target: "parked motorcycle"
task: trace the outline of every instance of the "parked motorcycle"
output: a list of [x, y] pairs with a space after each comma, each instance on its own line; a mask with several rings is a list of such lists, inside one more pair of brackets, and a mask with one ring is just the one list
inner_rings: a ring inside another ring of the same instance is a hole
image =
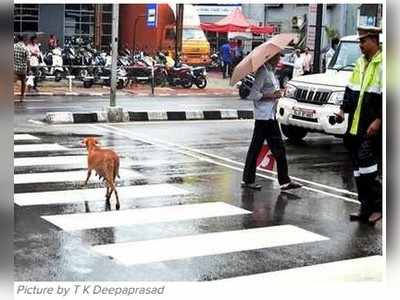
[[[95, 83], [99, 84], [110, 85], [111, 83], [111, 55], [103, 52], [95, 56], [94, 60], [94, 64], [92, 74], [83, 78], [83, 86], [86, 88], [90, 88]], [[128, 80], [126, 68], [126, 63], [123, 59], [119, 58], [117, 66], [117, 89], [123, 89], [127, 84]]]
[[191, 71], [192, 79], [193, 83], [200, 89], [204, 89], [206, 87], [207, 83], [207, 73], [205, 67], [193, 67]]
[[40, 54], [40, 62], [37, 71], [36, 76], [42, 80], [45, 76], [54, 76], [56, 82], [62, 81], [60, 80], [67, 75], [68, 71], [66, 68], [64, 68], [61, 48], [57, 47], [48, 52], [44, 55]]

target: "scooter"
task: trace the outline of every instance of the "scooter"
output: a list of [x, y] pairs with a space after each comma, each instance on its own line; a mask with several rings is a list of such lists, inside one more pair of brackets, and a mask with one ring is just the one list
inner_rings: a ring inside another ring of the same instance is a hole
[[54, 76], [56, 82], [59, 82], [66, 75], [67, 71], [63, 66], [63, 62], [62, 51], [60, 47], [57, 47], [46, 53], [44, 56], [41, 54], [41, 62], [38, 69], [38, 75], [37, 73], [38, 78], [43, 78], [46, 76]]

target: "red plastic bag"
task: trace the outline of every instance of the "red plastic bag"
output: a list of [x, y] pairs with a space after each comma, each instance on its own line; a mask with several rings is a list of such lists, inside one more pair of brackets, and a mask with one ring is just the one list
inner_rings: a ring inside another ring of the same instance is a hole
[[275, 161], [275, 159], [272, 154], [268, 145], [269, 144], [264, 144], [262, 147], [260, 152], [257, 158], [257, 167], [263, 169], [271, 171], [274, 169]]

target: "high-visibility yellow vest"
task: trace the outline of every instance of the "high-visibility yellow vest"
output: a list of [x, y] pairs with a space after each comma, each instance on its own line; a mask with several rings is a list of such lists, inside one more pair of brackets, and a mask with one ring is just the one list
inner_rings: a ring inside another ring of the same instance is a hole
[[357, 61], [348, 85], [348, 88], [354, 91], [359, 93], [356, 110], [355, 110], [352, 121], [350, 119], [351, 127], [349, 133], [353, 135], [357, 135], [360, 119], [361, 109], [363, 104], [363, 100], [366, 93], [382, 94], [382, 54], [379, 50], [373, 57], [369, 63], [364, 56], [360, 57]]

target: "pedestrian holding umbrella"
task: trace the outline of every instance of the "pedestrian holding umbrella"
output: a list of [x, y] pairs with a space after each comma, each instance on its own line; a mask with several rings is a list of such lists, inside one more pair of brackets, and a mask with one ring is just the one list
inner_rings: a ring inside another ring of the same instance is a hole
[[288, 174], [288, 169], [285, 149], [278, 123], [275, 116], [276, 112], [277, 101], [284, 94], [280, 87], [279, 82], [274, 73], [275, 68], [280, 59], [280, 51], [297, 37], [292, 34], [279, 34], [257, 47], [236, 66], [232, 75], [231, 82], [231, 86], [251, 72], [256, 72], [255, 79], [249, 95], [248, 99], [253, 100], [255, 123], [252, 140], [247, 155], [243, 175], [242, 188], [261, 189], [262, 185], [255, 183], [255, 176], [257, 164], [257, 159], [262, 148], [264, 141], [266, 140], [273, 155], [276, 160], [277, 166], [278, 179], [281, 190], [288, 190], [302, 187], [299, 183], [292, 182]]

